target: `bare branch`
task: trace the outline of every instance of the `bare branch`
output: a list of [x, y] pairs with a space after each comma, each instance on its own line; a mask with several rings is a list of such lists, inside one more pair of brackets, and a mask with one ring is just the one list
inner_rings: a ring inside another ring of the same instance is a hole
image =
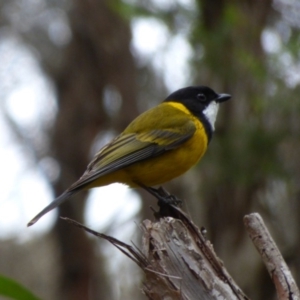
[[252, 213], [244, 217], [244, 223], [248, 231], [249, 235], [263, 260], [276, 288], [277, 294], [279, 300], [293, 300], [300, 299], [300, 295], [299, 290], [292, 275], [281, 254], [277, 246], [272, 238], [261, 217], [258, 213]]

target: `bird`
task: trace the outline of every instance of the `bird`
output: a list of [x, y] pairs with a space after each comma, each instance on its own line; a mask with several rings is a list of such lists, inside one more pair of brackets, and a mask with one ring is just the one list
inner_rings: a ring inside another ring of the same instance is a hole
[[223, 93], [219, 94], [207, 86], [188, 86], [171, 93], [163, 102], [139, 115], [126, 127], [124, 131], [103, 147], [96, 153], [83, 175], [64, 192], [47, 206], [30, 221], [27, 226], [33, 225], [44, 215], [64, 202], [74, 194], [80, 191], [103, 186], [113, 183], [122, 183], [133, 188], [141, 187], [159, 198], [163, 197], [161, 191], [153, 187], [169, 181], [181, 175], [197, 164], [206, 151], [215, 129], [215, 123], [220, 103], [230, 100], [231, 95]]

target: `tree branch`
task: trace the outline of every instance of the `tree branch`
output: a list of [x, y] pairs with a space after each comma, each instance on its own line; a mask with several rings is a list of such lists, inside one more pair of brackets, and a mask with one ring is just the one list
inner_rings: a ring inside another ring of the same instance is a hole
[[272, 238], [261, 217], [258, 213], [253, 213], [244, 217], [244, 223], [248, 232], [264, 263], [276, 288], [277, 294], [279, 300], [293, 300], [300, 299], [300, 295], [299, 290], [292, 275], [279, 250], [277, 246]]
[[[222, 299], [249, 299], [236, 284], [225, 268], [222, 262], [216, 255], [211, 244], [183, 211], [177, 207], [168, 204], [166, 212], [166, 207], [161, 207], [159, 220], [155, 222], [146, 220], [142, 223], [143, 237], [142, 249], [128, 245], [109, 236], [94, 231], [76, 222], [66, 218], [63, 219], [72, 223], [99, 237], [106, 239], [141, 267], [145, 274], [145, 279], [143, 287], [143, 291], [149, 299], [181, 299], [190, 300], [197, 299], [201, 300]], [[162, 217], [161, 213], [169, 215], [169, 217]]]

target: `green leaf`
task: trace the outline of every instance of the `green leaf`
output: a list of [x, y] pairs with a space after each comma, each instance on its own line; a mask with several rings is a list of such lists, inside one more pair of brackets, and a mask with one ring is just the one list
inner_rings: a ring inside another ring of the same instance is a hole
[[2, 275], [0, 275], [0, 294], [1, 296], [5, 296], [11, 299], [20, 300], [41, 300], [20, 284], [17, 282], [13, 280]]

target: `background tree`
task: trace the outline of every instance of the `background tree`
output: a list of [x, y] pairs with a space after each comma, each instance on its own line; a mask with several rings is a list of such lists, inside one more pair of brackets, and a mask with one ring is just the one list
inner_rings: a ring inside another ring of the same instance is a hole
[[[300, 8], [297, 2], [271, 1], [198, 0], [185, 3], [181, 1], [167, 2], [163, 5], [154, 1], [125, 2], [121, 1], [107, 2], [103, 0], [74, 1], [50, 1], [47, 5], [40, 2], [22, 1], [1, 2], [2, 12], [1, 18], [2, 30], [9, 28], [9, 35], [16, 36], [39, 57], [39, 63], [44, 73], [52, 82], [57, 96], [57, 113], [51, 128], [43, 128], [43, 139], [31, 136], [13, 121], [6, 111], [6, 117], [20, 141], [28, 143], [37, 163], [46, 157], [53, 157], [60, 167], [60, 179], [53, 183], [55, 194], [59, 194], [81, 175], [90, 158], [91, 148], [109, 132], [119, 131], [140, 112], [160, 101], [172, 89], [180, 88], [176, 84], [205, 84], [220, 92], [233, 94], [232, 101], [221, 109], [216, 133], [205, 158], [199, 166], [169, 185], [168, 189], [178, 196], [187, 200], [186, 209], [200, 226], [205, 226], [217, 252], [243, 290], [253, 299], [274, 299], [274, 294], [271, 282], [242, 226], [242, 216], [256, 210], [262, 213], [280, 247], [299, 280], [300, 267], [297, 255], [300, 245], [298, 228], [299, 224], [299, 117], [300, 105], [299, 96], [299, 18]], [[109, 268], [91, 239], [68, 225], [57, 221], [47, 240], [43, 238], [43, 245], [52, 245], [49, 252], [43, 252], [42, 261], [58, 253], [55, 265], [51, 270], [53, 285], [50, 292], [42, 292], [45, 282], [23, 279], [47, 299], [115, 299], [118, 294], [114, 289], [114, 281], [107, 276]], [[131, 47], [131, 31], [135, 28], [137, 20], [156, 22], [165, 33], [165, 45], [151, 56], [141, 56]], [[86, 195], [80, 194], [60, 208], [61, 213], [82, 222], [85, 203], [83, 199]], [[182, 55], [187, 48], [188, 69], [174, 68]], [[131, 299], [143, 298], [135, 285], [132, 291], [123, 287]], [[141, 219], [147, 216], [150, 200], [144, 200]], [[17, 249], [8, 254], [10, 261], [21, 257]], [[31, 241], [34, 256], [41, 251], [39, 244]], [[3, 263], [0, 267], [0, 272], [9, 273], [11, 268]], [[8, 241], [2, 243], [3, 254], [8, 252]], [[49, 274], [49, 265], [37, 271]], [[42, 263], [30, 260], [29, 267]], [[11, 242], [9, 248], [20, 249]], [[3, 34], [2, 40], [8, 37]]]

